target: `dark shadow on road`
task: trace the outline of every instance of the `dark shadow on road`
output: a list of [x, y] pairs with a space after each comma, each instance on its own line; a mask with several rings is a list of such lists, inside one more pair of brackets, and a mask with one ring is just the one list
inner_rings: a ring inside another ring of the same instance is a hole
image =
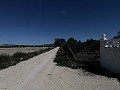
[[73, 69], [77, 69], [81, 68], [85, 71], [89, 73], [86, 75], [92, 75], [92, 74], [104, 76], [110, 78], [117, 78], [120, 83], [120, 74], [111, 73], [107, 71], [102, 68], [101, 69], [99, 58], [97, 61], [96, 59], [92, 60], [87, 60], [89, 59], [83, 60], [76, 60], [73, 58], [74, 59], [69, 59], [64, 55], [57, 55], [55, 59], [53, 60], [56, 64], [58, 66], [63, 66], [68, 67]]
[[[100, 67], [100, 62], [98, 61], [84, 61], [83, 63], [82, 61], [82, 66], [78, 67], [81, 68], [86, 71], [97, 75], [105, 76], [109, 78], [117, 78], [117, 79], [120, 83], [120, 74], [117, 74], [109, 72]], [[88, 73], [88, 75], [89, 75], [89, 74]]]

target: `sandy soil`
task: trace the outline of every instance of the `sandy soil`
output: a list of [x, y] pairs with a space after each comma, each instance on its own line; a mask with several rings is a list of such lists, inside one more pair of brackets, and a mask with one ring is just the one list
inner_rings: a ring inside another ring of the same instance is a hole
[[48, 48], [46, 47], [17, 47], [13, 48], [0, 48], [0, 54], [6, 54], [11, 55], [17, 52], [21, 52], [26, 53], [37, 51], [42, 50]]
[[118, 79], [103, 77], [105, 76], [92, 75], [88, 75], [88, 77], [82, 69], [78, 70], [71, 69], [69, 68], [56, 66], [54, 62], [53, 64], [53, 60], [57, 51], [60, 48], [55, 48], [55, 49], [37, 56], [26, 61], [20, 63], [15, 66], [10, 67], [1, 71], [0, 72], [0, 90], [120, 90], [120, 83], [116, 80]]

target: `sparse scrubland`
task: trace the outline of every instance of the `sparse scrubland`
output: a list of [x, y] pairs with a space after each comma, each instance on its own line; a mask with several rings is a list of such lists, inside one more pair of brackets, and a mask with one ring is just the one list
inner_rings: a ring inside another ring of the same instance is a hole
[[38, 55], [45, 52], [50, 50], [54, 48], [45, 48], [38, 51], [37, 49], [37, 51], [25, 53], [26, 52], [17, 52], [11, 55], [7, 54], [0, 54], [0, 69], [2, 69], [6, 68], [10, 66], [16, 65], [18, 63], [22, 61], [28, 60], [28, 59]]
[[[64, 42], [61, 43], [57, 46], [60, 46], [60, 48], [58, 52], [57, 53], [56, 60], [55, 58], [54, 62], [57, 62], [58, 65], [66, 66], [74, 68], [78, 68], [84, 65], [85, 66], [86, 64], [85, 63], [91, 64], [89, 63], [95, 62], [93, 63], [97, 62], [98, 65], [99, 59], [100, 46], [100, 42], [99, 40], [87, 39], [87, 41], [85, 42], [78, 41], [73, 38], [69, 38], [66, 42], [64, 39]], [[57, 42], [58, 41], [55, 41], [55, 46]], [[58, 40], [59, 41], [62, 39]], [[63, 41], [63, 39], [61, 40]]]
[[[57, 52], [59, 48], [54, 48], [56, 49], [51, 50], [48, 52], [42, 54], [30, 59], [17, 64], [18, 65], [12, 66], [10, 67], [0, 71], [0, 86], [1, 90], [95, 90], [93, 89], [99, 90], [97, 89], [104, 90], [120, 90], [120, 88], [118, 80], [115, 78], [108, 78], [103, 76], [92, 74], [88, 72], [87, 72], [81, 68], [79, 69], [73, 69], [66, 67], [62, 67], [56, 66], [56, 63], [53, 63], [53, 59], [55, 58], [56, 52]], [[59, 50], [59, 56], [62, 55], [63, 57], [64, 53], [60, 52], [62, 50]]]
[[16, 47], [18, 46], [14, 47], [15, 46], [11, 47], [13, 46], [9, 47], [11, 46], [3, 46], [5, 47], [1, 46], [0, 47], [0, 54], [4, 54], [11, 55], [15, 54], [17, 52], [25, 53], [29, 53], [42, 50], [46, 49], [48, 47], [24, 47], [22, 46], [18, 47], [20, 46]]
[[[107, 71], [100, 67], [100, 42], [99, 40], [87, 39], [86, 42], [84, 42], [78, 41], [73, 38], [70, 38], [66, 41], [62, 39], [62, 44], [57, 42], [59, 42], [61, 39], [57, 40], [56, 38], [55, 42], [55, 45], [60, 46], [60, 48], [57, 53], [56, 58], [55, 57], [54, 61], [56, 64], [56, 65], [60, 66], [64, 66], [69, 67], [75, 69], [82, 69], [86, 71], [86, 72], [90, 72], [89, 74], [91, 73], [97, 75], [101, 75], [103, 76], [116, 78], [120, 81], [119, 74], [117, 74], [111, 73]], [[57, 45], [56, 43], [57, 43], [59, 43]]]

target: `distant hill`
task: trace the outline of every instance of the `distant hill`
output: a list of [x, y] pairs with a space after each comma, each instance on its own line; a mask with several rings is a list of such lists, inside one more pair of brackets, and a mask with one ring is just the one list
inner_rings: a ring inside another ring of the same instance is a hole
[[14, 44], [1, 44], [0, 46], [14, 46]]

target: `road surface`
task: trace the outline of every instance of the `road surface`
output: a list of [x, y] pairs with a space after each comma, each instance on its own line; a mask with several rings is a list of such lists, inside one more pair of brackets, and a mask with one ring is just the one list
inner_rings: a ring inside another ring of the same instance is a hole
[[0, 90], [120, 90], [120, 86], [119, 82], [115, 79], [110, 79], [103, 76], [94, 75], [92, 76], [86, 76], [83, 70], [74, 70], [69, 68], [56, 66], [54, 62], [53, 64], [53, 59], [55, 58], [56, 52], [57, 52], [59, 48], [56, 48], [47, 52], [32, 58], [26, 61], [24, 61], [20, 63], [15, 66], [12, 66], [6, 69], [0, 71]]

